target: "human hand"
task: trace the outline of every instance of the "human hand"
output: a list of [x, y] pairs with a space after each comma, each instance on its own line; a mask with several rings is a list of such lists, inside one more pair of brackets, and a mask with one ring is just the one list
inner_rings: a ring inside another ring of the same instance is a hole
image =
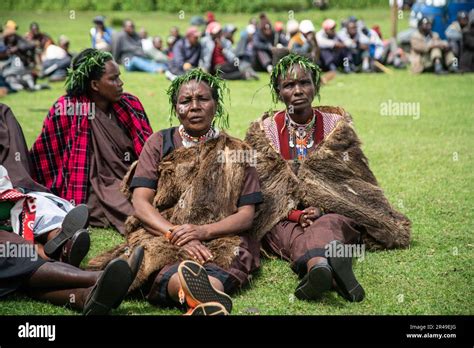
[[185, 224], [174, 227], [169, 238], [170, 242], [178, 246], [181, 246], [192, 240], [196, 240], [201, 241], [206, 240], [208, 235], [207, 230], [204, 226], [201, 225]]
[[313, 221], [320, 217], [322, 214], [321, 210], [318, 208], [313, 207], [309, 207], [303, 210], [303, 214], [300, 216], [299, 223], [303, 228], [307, 227], [313, 223]]
[[199, 241], [197, 240], [193, 240], [183, 245], [181, 248], [183, 250], [189, 255], [196, 261], [202, 264], [204, 264], [204, 263], [212, 260], [213, 256], [209, 249]]

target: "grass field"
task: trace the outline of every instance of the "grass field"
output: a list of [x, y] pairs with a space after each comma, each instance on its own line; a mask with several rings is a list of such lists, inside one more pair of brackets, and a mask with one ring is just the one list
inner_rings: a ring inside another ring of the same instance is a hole
[[[473, 234], [474, 222], [473, 174], [474, 120], [473, 75], [445, 76], [439, 77], [432, 75], [413, 76], [407, 71], [398, 71], [392, 76], [382, 74], [338, 76], [321, 90], [321, 105], [341, 105], [353, 115], [357, 131], [364, 144], [363, 148], [373, 170], [390, 201], [413, 221], [413, 237], [410, 249], [369, 253], [361, 260], [355, 262], [356, 275], [368, 294], [363, 302], [355, 304], [346, 302], [334, 293], [327, 294], [320, 302], [308, 303], [294, 299], [293, 292], [298, 280], [284, 261], [263, 259], [260, 272], [254, 276], [250, 287], [235, 295], [235, 314], [343, 314], [474, 314]], [[271, 106], [267, 75], [261, 73], [259, 81], [248, 82], [242, 81], [230, 82], [231, 101], [228, 107], [231, 117], [230, 133], [242, 138], [249, 123]], [[1, 24], [11, 17], [19, 23], [21, 32], [25, 31], [30, 21], [38, 21], [42, 29], [55, 37], [63, 33], [71, 38], [73, 52], [89, 46], [87, 33], [93, 13], [75, 13], [75, 19], [69, 19], [67, 11], [58, 13], [0, 13]], [[169, 83], [163, 76], [123, 72], [126, 91], [138, 96], [144, 105], [155, 131], [168, 126], [168, 104], [164, 92]], [[63, 93], [63, 84], [55, 84], [50, 91], [9, 95], [0, 101], [10, 106], [21, 124], [30, 146], [40, 131], [43, 119], [55, 99]], [[19, 294], [0, 301], [0, 314], [75, 314], [71, 310], [29, 300]], [[324, 17], [332, 17], [338, 20], [350, 14], [364, 18], [369, 25], [378, 23], [387, 36], [389, 15], [387, 8], [355, 11], [340, 10], [296, 14], [297, 19], [312, 18], [318, 26]], [[184, 30], [187, 21], [179, 21], [174, 14], [109, 13], [108, 18], [134, 18], [138, 27], [145, 26], [151, 34], [165, 35], [171, 25], [177, 24]], [[151, 306], [145, 300], [126, 300], [114, 314], [180, 314], [177, 310], [162, 309]], [[91, 257], [121, 241], [121, 237], [112, 230], [92, 229]], [[420, 108], [419, 116], [382, 116], [381, 109], [385, 103], [415, 102]], [[248, 21], [248, 15], [216, 15], [223, 23], [232, 22], [241, 27]], [[285, 19], [286, 13], [270, 14], [272, 20]], [[406, 28], [406, 19], [399, 25]]]

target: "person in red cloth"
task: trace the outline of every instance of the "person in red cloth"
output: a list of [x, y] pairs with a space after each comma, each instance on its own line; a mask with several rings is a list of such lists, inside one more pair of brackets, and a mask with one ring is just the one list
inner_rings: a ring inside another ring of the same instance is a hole
[[30, 152], [33, 165], [33, 176], [36, 181], [45, 186], [55, 194], [75, 204], [87, 204], [90, 212], [90, 225], [98, 227], [113, 226], [123, 235], [125, 218], [133, 213], [132, 206], [119, 190], [120, 184], [130, 165], [138, 159], [145, 142], [152, 133], [148, 118], [142, 105], [138, 98], [123, 91], [123, 83], [120, 78], [120, 71], [111, 54], [93, 49], [85, 49], [74, 59], [66, 81], [67, 95], [61, 96], [51, 108], [44, 122], [42, 131], [34, 143]]
[[231, 42], [223, 36], [221, 23], [214, 21], [207, 26], [206, 30], [206, 34], [201, 40], [201, 52], [199, 66], [207, 72], [213, 74], [217, 74], [223, 79], [228, 80], [249, 79], [254, 78], [250, 74], [240, 71], [239, 66], [240, 64], [233, 50]]
[[[298, 209], [291, 209], [285, 218], [274, 225], [262, 240], [262, 245], [266, 250], [291, 262], [291, 267], [302, 279], [295, 291], [295, 296], [300, 299], [309, 300], [319, 299], [324, 292], [333, 288], [333, 278], [338, 291], [349, 301], [361, 301], [365, 295], [364, 290], [357, 280], [352, 270], [352, 257], [329, 258], [327, 252], [329, 243], [345, 243], [350, 244], [359, 243], [362, 227], [351, 218], [338, 214], [325, 214], [320, 207], [299, 205]], [[311, 105], [315, 96], [319, 94], [320, 82], [320, 69], [307, 58], [294, 54], [289, 54], [281, 59], [272, 72], [270, 85], [273, 92], [275, 101], [282, 101], [287, 106], [284, 110], [265, 115], [259, 124], [264, 130], [262, 142], [269, 143], [291, 167], [296, 175], [300, 166], [336, 126], [337, 122], [343, 118], [341, 114], [325, 111]], [[276, 162], [273, 157], [266, 158], [257, 156], [257, 169], [262, 186], [265, 201], [277, 198], [266, 193], [264, 187], [278, 185], [274, 180], [277, 175], [275, 167], [267, 174], [263, 168], [272, 166]], [[251, 132], [252, 125], [247, 134], [246, 140], [257, 152], [266, 153], [256, 147], [257, 135]], [[283, 186], [278, 190], [285, 190]], [[264, 164], [268, 160], [269, 165]], [[266, 183], [272, 181], [271, 185]]]
[[319, 95], [321, 83], [321, 69], [307, 58], [292, 53], [280, 59], [271, 74], [270, 85], [275, 103], [280, 100], [286, 107], [282, 111], [268, 112], [250, 125], [245, 140], [256, 153], [255, 161], [264, 201], [258, 208], [253, 226], [265, 249], [291, 262], [291, 268], [302, 278], [295, 291], [295, 297], [305, 300], [317, 300], [326, 292], [333, 288], [348, 301], [362, 301], [366, 293], [354, 274], [352, 267], [353, 257], [363, 257], [365, 249], [376, 250], [409, 247], [412, 224], [407, 217], [393, 208], [380, 187], [361, 148], [361, 143], [353, 127], [352, 117], [341, 107], [327, 106], [312, 106], [314, 98]]

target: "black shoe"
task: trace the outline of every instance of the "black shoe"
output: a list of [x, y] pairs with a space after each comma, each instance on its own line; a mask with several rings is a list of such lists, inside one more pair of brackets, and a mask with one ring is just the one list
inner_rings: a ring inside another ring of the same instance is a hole
[[116, 303], [121, 303], [127, 294], [128, 290], [134, 279], [132, 277], [132, 272], [127, 262], [122, 259], [115, 259], [108, 264], [88, 296], [84, 304], [83, 313], [85, 315], [107, 315]]
[[[340, 295], [346, 299], [351, 302], [359, 302], [363, 300], [365, 296], [365, 292], [364, 290], [357, 280], [353, 272], [352, 265], [352, 257], [329, 257], [328, 260], [331, 267], [333, 271], [333, 276], [335, 280], [338, 287], [336, 289]], [[334, 241], [329, 244], [336, 244], [330, 247], [332, 251], [341, 248], [337, 245], [343, 244], [339, 241]]]
[[215, 302], [210, 302], [208, 303], [204, 303], [197, 306], [189, 311], [186, 315], [197, 316], [210, 316], [227, 315], [229, 314], [222, 304]]
[[89, 251], [90, 247], [90, 236], [87, 229], [80, 229], [75, 233], [71, 239], [66, 242], [62, 248], [61, 253], [59, 260], [66, 263], [70, 264], [78, 268], [82, 261]]
[[295, 295], [298, 299], [303, 300], [315, 300], [320, 298], [324, 292], [330, 290], [332, 285], [332, 271], [330, 266], [326, 262], [317, 264], [311, 268], [309, 272], [305, 275], [297, 287], [295, 291]]
[[87, 206], [84, 204], [80, 204], [69, 211], [63, 220], [61, 230], [55, 237], [50, 240], [44, 245], [44, 249], [45, 253], [49, 256], [53, 255], [66, 241], [73, 237], [73, 236], [78, 230], [87, 228], [89, 220], [89, 214]]
[[191, 261], [184, 261], [179, 264], [178, 271], [179, 278], [181, 285], [182, 294], [180, 290], [180, 301], [184, 304], [185, 300], [189, 308], [195, 308], [202, 303], [213, 302], [217, 302], [224, 306], [225, 310], [230, 313], [232, 309], [232, 299], [225, 293], [214, 288], [210, 282], [206, 270], [198, 263]]
[[[133, 281], [136, 277], [138, 273], [144, 257], [144, 248], [141, 246], [137, 246], [134, 250], [131, 256], [129, 257], [128, 262], [131, 272]], [[121, 301], [116, 302], [118, 303], [114, 303], [113, 307], [114, 309], [118, 308], [121, 302]]]
[[137, 246], [134, 250], [128, 261], [132, 274], [134, 280], [137, 275], [143, 260], [144, 256], [144, 248], [141, 246]]

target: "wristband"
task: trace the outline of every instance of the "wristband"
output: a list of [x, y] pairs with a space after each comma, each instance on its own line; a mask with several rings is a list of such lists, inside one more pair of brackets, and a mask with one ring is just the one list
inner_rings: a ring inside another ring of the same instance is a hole
[[169, 241], [171, 239], [171, 235], [173, 230], [175, 227], [175, 226], [171, 227], [170, 227], [164, 235], [167, 240]]
[[291, 210], [289, 214], [288, 215], [288, 220], [294, 222], [299, 222], [299, 220], [304, 211], [301, 210]]

